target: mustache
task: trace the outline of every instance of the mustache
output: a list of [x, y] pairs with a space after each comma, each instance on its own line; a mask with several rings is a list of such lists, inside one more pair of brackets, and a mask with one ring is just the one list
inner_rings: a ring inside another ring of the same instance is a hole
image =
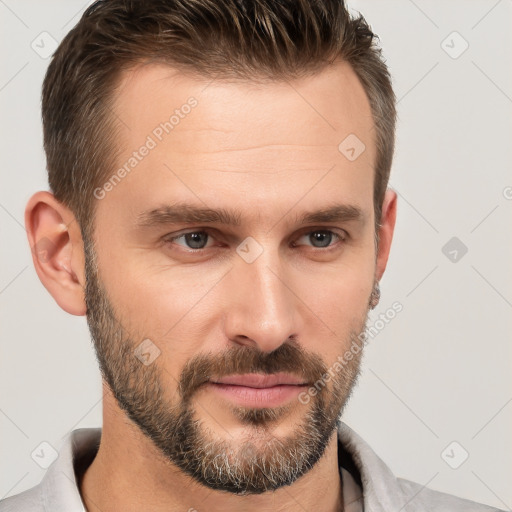
[[272, 352], [264, 352], [256, 348], [244, 346], [233, 347], [219, 354], [200, 354], [188, 361], [181, 373], [178, 386], [178, 391], [183, 401], [187, 402], [196, 391], [213, 377], [219, 378], [231, 375], [251, 373], [271, 374], [285, 372], [294, 375], [311, 384], [322, 378], [328, 369], [320, 356], [314, 353], [306, 353], [294, 339], [281, 345]]

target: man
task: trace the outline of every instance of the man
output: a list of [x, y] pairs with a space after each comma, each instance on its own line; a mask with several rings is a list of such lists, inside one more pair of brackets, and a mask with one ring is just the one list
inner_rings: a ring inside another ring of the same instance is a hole
[[340, 1], [149, 0], [137, 2], [114, 0], [94, 3], [58, 47], [43, 85], [43, 125], [51, 192], [36, 192], [26, 207], [26, 226], [38, 276], [60, 306], [71, 315], [86, 315], [104, 382], [103, 428], [74, 430], [40, 485], [0, 503], [0, 510], [174, 511], [265, 510], [373, 511], [496, 510], [395, 477], [368, 445], [339, 419], [359, 375], [368, 312], [379, 302], [379, 282], [386, 268], [396, 217], [396, 194], [387, 188], [394, 146], [395, 100], [388, 72], [364, 18], [352, 19]]

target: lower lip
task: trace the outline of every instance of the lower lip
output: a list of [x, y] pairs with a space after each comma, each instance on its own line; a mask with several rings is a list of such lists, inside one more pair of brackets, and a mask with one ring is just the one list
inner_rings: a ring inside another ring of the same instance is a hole
[[255, 388], [243, 386], [214, 383], [209, 382], [208, 387], [216, 392], [241, 406], [257, 408], [261, 408], [276, 407], [297, 397], [307, 386], [293, 385], [280, 385], [264, 388]]

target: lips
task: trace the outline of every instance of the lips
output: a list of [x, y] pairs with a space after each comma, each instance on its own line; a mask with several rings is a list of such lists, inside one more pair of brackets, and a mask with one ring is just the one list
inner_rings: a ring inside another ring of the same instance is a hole
[[269, 388], [277, 386], [304, 386], [308, 384], [296, 376], [285, 373], [279, 373], [275, 374], [252, 374], [234, 375], [210, 379], [210, 383], [234, 386], [239, 386], [260, 389]]

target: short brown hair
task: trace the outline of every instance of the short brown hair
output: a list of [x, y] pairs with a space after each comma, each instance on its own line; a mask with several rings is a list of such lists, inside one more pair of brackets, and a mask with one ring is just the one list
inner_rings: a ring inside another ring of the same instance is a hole
[[362, 15], [351, 16], [342, 0], [102, 0], [91, 5], [57, 48], [47, 71], [42, 91], [42, 111], [45, 148], [50, 187], [56, 198], [73, 211], [84, 236], [92, 235], [95, 198], [92, 191], [113, 172], [118, 149], [115, 139], [115, 117], [112, 111], [115, 88], [122, 72], [140, 63], [153, 61], [169, 64], [205, 77], [253, 79], [257, 77], [285, 80], [317, 72], [339, 57], [351, 65], [365, 89], [373, 115], [377, 151], [374, 182], [374, 206], [376, 227], [379, 222], [393, 158], [396, 116], [395, 98], [388, 70], [373, 33]]

